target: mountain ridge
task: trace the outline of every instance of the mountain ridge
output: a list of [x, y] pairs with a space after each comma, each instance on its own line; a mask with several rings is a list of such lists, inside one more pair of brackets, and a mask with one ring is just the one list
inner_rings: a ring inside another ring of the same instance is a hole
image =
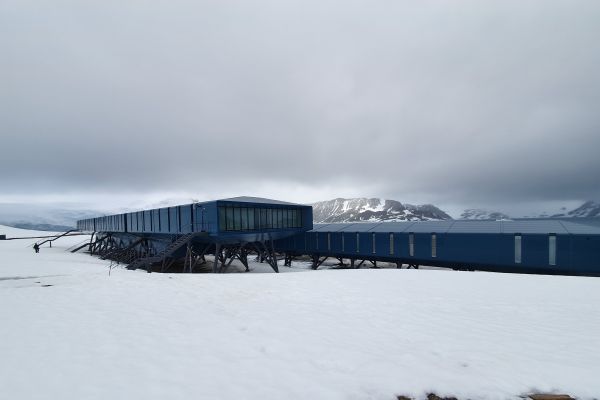
[[[362, 222], [411, 221], [446, 220], [454, 219], [446, 212], [434, 205], [430, 204], [415, 205], [390, 199], [361, 197], [363, 198], [337, 198], [313, 203], [313, 221], [317, 223]], [[600, 202], [589, 200], [568, 212], [565, 206], [558, 213], [544, 211], [531, 215], [515, 217], [500, 211], [481, 208], [466, 208], [457, 219], [462, 220], [502, 220], [528, 218], [600, 218]]]
[[379, 198], [337, 198], [335, 199], [317, 202], [312, 204], [313, 210], [313, 221], [317, 223], [345, 222], [408, 221], [444, 220], [453, 219], [449, 215], [435, 206], [430, 204], [416, 205], [408, 204], [404, 204], [399, 201]]

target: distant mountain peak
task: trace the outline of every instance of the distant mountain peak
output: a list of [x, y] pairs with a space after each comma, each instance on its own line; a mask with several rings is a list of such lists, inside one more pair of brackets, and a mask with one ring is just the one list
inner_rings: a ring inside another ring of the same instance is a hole
[[568, 217], [585, 217], [587, 218], [600, 217], [600, 202], [592, 201], [587, 201], [579, 207], [567, 213]]
[[313, 204], [313, 220], [317, 223], [352, 222], [406, 221], [443, 220], [453, 219], [448, 214], [431, 204], [420, 205], [404, 204], [395, 200], [376, 198], [337, 198], [330, 200], [317, 202]]
[[474, 209], [467, 209], [461, 214], [460, 219], [483, 220], [500, 220], [511, 219], [508, 215], [501, 212], [488, 210], [486, 209], [481, 209], [478, 208]]
[[[586, 201], [580, 206], [570, 211], [565, 207], [556, 208], [553, 210], [540, 211], [525, 215], [518, 216], [517, 218], [546, 218], [550, 219], [555, 218], [600, 218], [600, 202], [594, 201]], [[460, 219], [510, 219], [511, 217], [501, 212], [484, 209], [467, 209], [460, 215]]]

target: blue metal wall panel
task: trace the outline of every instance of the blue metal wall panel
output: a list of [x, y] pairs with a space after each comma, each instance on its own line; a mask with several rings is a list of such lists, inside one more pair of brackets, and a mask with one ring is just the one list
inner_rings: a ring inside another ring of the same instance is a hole
[[161, 208], [158, 213], [159, 215], [159, 223], [160, 221], [159, 232], [162, 233], [169, 233], [169, 209], [167, 208]]
[[142, 212], [143, 220], [143, 232], [147, 233], [151, 233], [152, 231], [152, 219], [151, 210], [146, 210]]
[[193, 228], [193, 220], [192, 205], [186, 205], [182, 206], [178, 206], [181, 221], [181, 225], [180, 232], [184, 233], [188, 233], [192, 232]]
[[525, 266], [535, 268], [549, 268], [548, 257], [548, 235], [528, 235], [522, 234], [522, 264]]
[[169, 233], [174, 234], [180, 232], [179, 223], [179, 208], [177, 207], [169, 207], [169, 222], [170, 220], [169, 229]]
[[152, 220], [152, 231], [156, 233], [160, 233], [161, 232], [160, 227], [160, 211], [157, 209], [153, 210], [151, 210]]
[[572, 271], [580, 271], [584, 273], [596, 272], [600, 271], [600, 235], [578, 235], [572, 237], [572, 246], [571, 255]]

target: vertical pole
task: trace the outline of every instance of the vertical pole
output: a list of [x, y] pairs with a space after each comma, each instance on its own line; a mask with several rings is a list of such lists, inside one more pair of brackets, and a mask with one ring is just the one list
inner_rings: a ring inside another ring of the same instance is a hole
[[312, 265], [312, 269], [316, 270], [318, 268], [319, 264], [318, 265], [319, 257], [320, 256], [313, 254], [312, 257], [313, 264]]
[[219, 243], [216, 243], [215, 254], [215, 258], [213, 266], [213, 273], [218, 273], [219, 267], [220, 255], [221, 247]]

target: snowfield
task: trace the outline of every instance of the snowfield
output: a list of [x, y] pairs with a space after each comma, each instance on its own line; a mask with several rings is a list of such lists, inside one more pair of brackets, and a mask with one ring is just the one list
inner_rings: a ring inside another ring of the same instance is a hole
[[[600, 278], [539, 276], [433, 270], [364, 269], [311, 271], [301, 268], [279, 268], [297, 273], [153, 274], [116, 268], [108, 276], [108, 263], [86, 254], [72, 254], [64, 250], [83, 239], [75, 237], [58, 240], [52, 249], [44, 247], [38, 255], [28, 246], [33, 240], [0, 241], [0, 399], [394, 399], [399, 394], [422, 398], [429, 392], [473, 399], [517, 399], [530, 392], [562, 392], [583, 399], [600, 398]], [[0, 226], [0, 235], [31, 236], [33, 232]], [[262, 265], [252, 264], [255, 273], [269, 271]]]

